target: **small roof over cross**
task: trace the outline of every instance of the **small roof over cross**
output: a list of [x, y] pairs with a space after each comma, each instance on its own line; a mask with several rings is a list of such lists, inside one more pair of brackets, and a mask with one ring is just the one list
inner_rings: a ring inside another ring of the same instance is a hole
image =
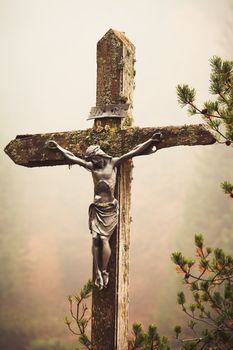
[[[50, 166], [72, 164], [70, 160], [64, 158], [60, 152], [52, 151], [45, 147], [46, 140], [51, 140], [55, 141], [78, 157], [83, 158], [86, 150], [90, 145], [97, 144], [107, 153], [113, 156], [120, 156], [128, 152], [138, 144], [146, 141], [156, 132], [162, 133], [162, 139], [157, 145], [157, 150], [169, 147], [184, 146], [207, 145], [215, 143], [215, 137], [202, 125], [193, 125], [154, 127], [147, 127], [141, 128], [132, 126], [133, 121], [132, 112], [133, 105], [135, 49], [133, 44], [128, 40], [124, 33], [110, 29], [97, 44], [97, 81], [96, 106], [91, 109], [90, 118], [94, 119], [94, 128], [64, 132], [58, 132], [46, 134], [20, 135], [6, 146], [5, 151], [16, 164], [28, 167]], [[119, 202], [119, 220], [117, 228], [111, 239], [112, 253], [109, 266], [110, 280], [108, 288], [100, 292], [94, 287], [92, 306], [92, 342], [98, 350], [115, 349], [126, 350], [128, 330], [129, 276], [130, 197], [132, 169], [132, 163], [127, 161], [120, 167], [117, 177], [116, 196]]]

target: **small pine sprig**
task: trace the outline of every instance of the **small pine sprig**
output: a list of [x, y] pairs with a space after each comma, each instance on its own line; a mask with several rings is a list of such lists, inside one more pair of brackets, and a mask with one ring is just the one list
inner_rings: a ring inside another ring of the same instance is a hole
[[168, 340], [166, 337], [162, 336], [158, 333], [156, 325], [150, 324], [147, 329], [149, 330], [145, 331], [140, 323], [134, 323], [132, 327], [132, 330], [133, 338], [128, 341], [128, 350], [150, 350], [148, 349], [155, 350], [170, 350], [170, 348]]
[[233, 186], [230, 182], [226, 181], [224, 181], [221, 185], [222, 189], [224, 193], [230, 196], [230, 198], [233, 198]]
[[93, 286], [93, 282], [89, 279], [87, 282], [82, 288], [80, 292], [80, 297], [83, 299], [85, 299], [89, 297], [92, 292]]
[[188, 106], [188, 115], [195, 115], [197, 114], [201, 115], [209, 129], [213, 131], [217, 141], [221, 143], [226, 143], [226, 145], [233, 145], [233, 61], [222, 60], [219, 56], [213, 56], [210, 60], [211, 71], [209, 93], [215, 96], [215, 101], [210, 100], [205, 102], [202, 108], [197, 106], [195, 102], [196, 94], [195, 89], [186, 84], [180, 85], [177, 86], [177, 91], [178, 103], [183, 107]]
[[[188, 289], [191, 293], [193, 300], [189, 305], [184, 292], [180, 291], [177, 296], [177, 301], [183, 311], [189, 318], [188, 326], [194, 337], [190, 339], [181, 339], [180, 335], [182, 331], [180, 326], [176, 326], [174, 330], [176, 337], [182, 344], [181, 350], [190, 350], [209, 349], [217, 345], [219, 349], [230, 349], [230, 344], [233, 344], [233, 258], [225, 253], [222, 249], [218, 248], [214, 249], [205, 246], [202, 234], [195, 234], [196, 258], [190, 269], [187, 262], [191, 259], [185, 257], [179, 252], [172, 253], [171, 259], [175, 263], [184, 277], [184, 282]], [[206, 327], [199, 332], [201, 323]]]
[[[78, 336], [79, 343], [83, 348], [78, 347], [80, 350], [84, 348], [89, 350], [93, 350], [94, 348], [88, 335], [87, 334], [87, 329], [91, 316], [87, 317], [88, 309], [87, 304], [86, 306], [85, 300], [89, 298], [92, 292], [93, 284], [91, 280], [87, 280], [89, 281], [81, 288], [80, 293], [73, 296], [68, 296], [70, 314], [72, 318], [71, 320], [67, 317], [65, 317], [65, 323], [72, 334]], [[75, 330], [72, 324], [73, 320], [75, 324]]]
[[182, 108], [189, 104], [192, 105], [195, 100], [196, 93], [195, 89], [190, 87], [186, 84], [182, 84], [184, 85], [179, 85], [177, 86], [177, 90], [178, 102]]
[[180, 334], [181, 334], [182, 330], [181, 326], [180, 325], [176, 325], [174, 328], [175, 336], [176, 334], [176, 339], [178, 339]]

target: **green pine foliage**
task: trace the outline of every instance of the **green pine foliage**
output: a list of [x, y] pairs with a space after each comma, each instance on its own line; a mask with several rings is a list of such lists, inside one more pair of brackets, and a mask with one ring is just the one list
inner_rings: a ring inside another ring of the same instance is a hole
[[[213, 56], [210, 60], [211, 69], [209, 93], [214, 96], [214, 100], [205, 101], [202, 107], [197, 106], [195, 101], [196, 95], [195, 89], [186, 84], [180, 85], [177, 86], [177, 92], [178, 102], [182, 108], [187, 106], [189, 115], [201, 115], [206, 124], [211, 131], [213, 131], [216, 138], [219, 143], [224, 143], [228, 146], [233, 146], [233, 61], [223, 60], [217, 56]], [[224, 192], [233, 198], [232, 187], [229, 187], [230, 183], [224, 182], [222, 185]]]
[[[79, 350], [87, 349], [90, 350], [96, 350], [95, 345], [91, 342], [90, 338], [88, 325], [91, 318], [90, 313], [86, 304], [86, 300], [91, 296], [93, 285], [90, 280], [82, 287], [81, 292], [73, 296], [69, 296], [68, 298], [70, 314], [71, 318], [65, 317], [65, 323], [72, 334], [78, 337], [78, 346], [74, 349]], [[145, 331], [140, 323], [134, 323], [132, 327], [132, 334], [128, 342], [128, 350], [170, 350], [169, 342], [167, 338], [159, 334], [155, 325], [151, 324], [149, 325], [147, 330]], [[86, 316], [89, 314], [89, 317]]]
[[138, 349], [145, 350], [170, 350], [170, 348], [168, 340], [166, 337], [162, 336], [158, 333], [156, 325], [150, 324], [148, 327], [147, 331], [144, 331], [142, 325], [139, 323], [134, 323], [132, 327], [132, 332], [133, 336], [129, 339], [128, 344], [128, 349], [131, 350], [140, 350]]
[[230, 182], [226, 181], [222, 183], [222, 188], [224, 192], [225, 193], [231, 197], [232, 199], [233, 197], [233, 186]]
[[219, 142], [225, 142], [228, 146], [233, 144], [233, 61], [224, 61], [219, 57], [215, 56], [210, 59], [211, 71], [209, 92], [216, 97], [212, 100], [204, 102], [203, 107], [198, 107], [195, 102], [196, 93], [195, 89], [190, 87], [186, 84], [177, 86], [178, 103], [183, 107], [188, 106], [188, 111], [190, 115], [194, 115], [199, 114], [211, 130], [214, 131], [216, 137]]
[[233, 348], [233, 260], [232, 256], [228, 255], [220, 248], [213, 249], [209, 247], [205, 247], [203, 237], [200, 233], [195, 236], [196, 254], [197, 258], [193, 260], [184, 256], [179, 252], [174, 252], [171, 257], [173, 262], [177, 265], [178, 272], [182, 273], [184, 283], [191, 294], [191, 302], [188, 302], [185, 293], [182, 291], [178, 293], [177, 298], [178, 303], [181, 307], [183, 312], [188, 316], [189, 320], [187, 325], [192, 335], [189, 339], [181, 338], [182, 330], [180, 326], [176, 326], [174, 330], [176, 338], [180, 340], [182, 350], [195, 350], [204, 349], [202, 350], [214, 349], [229, 350]]
[[[70, 314], [71, 318], [65, 317], [65, 323], [72, 334], [78, 337], [78, 344], [75, 350], [84, 350], [82, 349], [94, 350], [95, 348], [90, 339], [90, 335], [88, 333], [88, 328], [89, 322], [91, 318], [90, 313], [87, 306], [86, 301], [91, 295], [93, 286], [93, 284], [90, 279], [81, 289], [79, 293], [68, 297], [69, 306]], [[132, 327], [132, 335], [128, 342], [129, 350], [170, 350], [169, 343], [167, 338], [159, 334], [155, 325], [151, 324], [148, 327], [147, 331], [144, 331], [142, 325], [139, 323], [134, 323]], [[86, 316], [89, 314], [89, 317]]]
[[95, 350], [91, 342], [90, 338], [88, 334], [88, 327], [91, 316], [87, 314], [90, 313], [86, 304], [87, 299], [91, 296], [93, 285], [92, 281], [88, 279], [88, 282], [81, 288], [80, 293], [73, 296], [68, 296], [69, 307], [71, 319], [66, 316], [64, 321], [71, 333], [78, 337], [79, 344], [76, 350], [86, 349], [91, 350]]

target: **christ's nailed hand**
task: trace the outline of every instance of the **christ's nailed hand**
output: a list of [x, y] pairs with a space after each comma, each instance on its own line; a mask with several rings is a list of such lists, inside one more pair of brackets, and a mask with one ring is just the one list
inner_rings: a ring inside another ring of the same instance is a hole
[[46, 147], [50, 149], [57, 149], [58, 147], [58, 146], [57, 142], [56, 142], [52, 140], [49, 140], [45, 142], [45, 147]]
[[160, 142], [162, 138], [162, 133], [161, 132], [157, 132], [153, 134], [151, 138], [153, 141]]

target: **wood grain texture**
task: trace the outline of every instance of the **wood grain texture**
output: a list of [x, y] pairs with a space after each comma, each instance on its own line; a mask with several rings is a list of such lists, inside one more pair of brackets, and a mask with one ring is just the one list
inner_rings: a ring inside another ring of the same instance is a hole
[[129, 304], [129, 259], [130, 237], [130, 228], [131, 218], [130, 214], [131, 202], [131, 192], [132, 170], [132, 161], [128, 161], [123, 164], [119, 169], [118, 186], [118, 195], [120, 206], [119, 218], [118, 249], [118, 293], [117, 306], [118, 310], [117, 325], [117, 337], [116, 341], [117, 345], [117, 349], [128, 349], [128, 326]]
[[[128, 326], [128, 277], [129, 273], [128, 256], [128, 251], [124, 248], [129, 245], [129, 226], [128, 222], [130, 207], [130, 193], [131, 167], [128, 163], [123, 165], [118, 169], [117, 180], [117, 185], [115, 191], [115, 196], [118, 200], [119, 204], [119, 216], [118, 225], [110, 241], [112, 253], [109, 264], [110, 280], [109, 285], [105, 291], [99, 291], [95, 287], [93, 291], [92, 318], [92, 342], [97, 350], [127, 350]], [[96, 119], [94, 124], [95, 142], [92, 138], [92, 144], [99, 144], [103, 150], [114, 156], [124, 153], [125, 144], [123, 141], [123, 135], [125, 130], [119, 130], [124, 126], [130, 126], [132, 122], [132, 104], [134, 72], [134, 56], [135, 50], [133, 46], [124, 34], [110, 29], [103, 38], [98, 42], [97, 49], [97, 88], [96, 105], [99, 106], [103, 104], [118, 104], [127, 103], [129, 106], [126, 117], [122, 120], [121, 118], [103, 119]], [[93, 279], [95, 278], [93, 270]]]

